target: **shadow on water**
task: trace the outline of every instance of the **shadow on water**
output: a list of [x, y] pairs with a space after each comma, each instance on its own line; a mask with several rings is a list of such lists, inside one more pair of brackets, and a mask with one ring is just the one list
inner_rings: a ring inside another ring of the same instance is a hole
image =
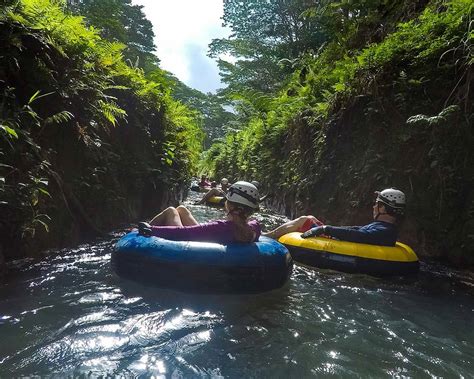
[[205, 312], [209, 312], [219, 314], [224, 318], [230, 317], [233, 319], [239, 318], [244, 315], [257, 315], [262, 312], [267, 312], [270, 310], [284, 309], [288, 304], [288, 299], [290, 291], [288, 283], [279, 289], [257, 294], [233, 294], [191, 293], [166, 289], [147, 287], [135, 282], [114, 277], [112, 280], [120, 290], [122, 295], [128, 299], [136, 299], [140, 298], [140, 302], [150, 308], [175, 309], [185, 309], [200, 313]]
[[[366, 290], [401, 291], [430, 295], [435, 295], [441, 297], [450, 296], [454, 293], [461, 293], [470, 296], [474, 296], [474, 274], [470, 272], [466, 272], [448, 268], [436, 263], [428, 263], [420, 262], [420, 270], [418, 274], [406, 276], [383, 277], [381, 278], [362, 274], [348, 273], [344, 273], [336, 271], [314, 268], [298, 264], [297, 267], [318, 276], [322, 280], [327, 281], [327, 284], [343, 281], [349, 285], [353, 284]], [[295, 278], [295, 274], [293, 274], [293, 279]]]

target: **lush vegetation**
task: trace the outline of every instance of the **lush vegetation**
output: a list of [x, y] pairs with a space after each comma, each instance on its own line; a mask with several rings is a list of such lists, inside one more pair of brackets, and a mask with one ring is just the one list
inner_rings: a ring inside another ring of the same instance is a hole
[[231, 106], [231, 102], [221, 95], [217, 95], [210, 93], [205, 94], [195, 89], [190, 88], [173, 76], [172, 74], [168, 73], [169, 83], [171, 90], [172, 97], [187, 105], [190, 108], [198, 112], [200, 119], [202, 128], [205, 133], [205, 137], [204, 144], [205, 148], [209, 147], [211, 143], [224, 137], [226, 132], [232, 125], [235, 118], [235, 114], [227, 109]]
[[292, 215], [307, 212], [315, 213], [330, 223], [362, 223], [370, 219], [369, 208], [375, 189], [392, 186], [403, 189], [409, 196], [409, 210], [401, 238], [414, 246], [420, 254], [441, 254], [453, 260], [474, 262], [474, 151], [472, 92], [473, 37], [472, 0], [391, 2], [383, 0], [331, 2], [278, 2], [225, 0], [225, 20], [234, 32], [231, 38], [212, 42], [211, 51], [233, 53], [239, 58], [235, 64], [222, 61], [223, 79], [230, 85], [224, 93], [235, 103], [237, 131], [230, 133], [206, 152], [203, 168], [215, 175], [257, 179], [266, 185], [266, 190], [274, 192], [274, 204]]
[[[17, 257], [40, 251], [41, 247], [70, 243], [84, 236], [96, 235], [121, 222], [134, 220], [148, 214], [175, 195], [195, 170], [204, 137], [201, 128], [201, 114], [173, 98], [166, 74], [148, 58], [145, 72], [132, 58], [134, 49], [147, 58], [154, 47], [150, 34], [146, 41], [136, 41], [144, 36], [125, 35], [123, 39], [108, 37], [104, 25], [94, 26], [98, 18], [85, 19], [72, 13], [65, 2], [58, 0], [22, 0], [3, 3], [0, 15], [0, 137], [0, 251], [8, 257]], [[122, 1], [135, 18], [143, 23], [139, 8], [129, 6], [130, 1]], [[106, 3], [83, 1], [81, 5], [88, 6]]]
[[[171, 200], [198, 168], [212, 175], [259, 180], [267, 192], [273, 192], [271, 204], [291, 216], [311, 212], [331, 223], [365, 223], [368, 219], [373, 190], [389, 186], [401, 188], [408, 194], [409, 208], [401, 238], [415, 247], [418, 253], [439, 254], [461, 262], [474, 262], [474, 151], [472, 95], [473, 33], [472, 0], [412, 0], [401, 2], [385, 0], [304, 1], [224, 0], [224, 23], [234, 31], [229, 38], [212, 41], [209, 54], [218, 59], [226, 89], [214, 96], [191, 89], [158, 66], [151, 25], [139, 7], [126, 0], [13, 0], [2, 2], [0, 17], [0, 192], [0, 256], [17, 257], [40, 251], [44, 247], [71, 243], [89, 235], [97, 235], [119, 223], [138, 219]], [[224, 53], [235, 56], [234, 64], [223, 59]], [[200, 156], [203, 144], [209, 149]]]
[[83, 16], [86, 25], [93, 27], [97, 30], [101, 37], [110, 41], [123, 43], [124, 45], [122, 52], [124, 59], [131, 65], [142, 68], [147, 72], [154, 71], [159, 60], [154, 53], [155, 47], [153, 40], [154, 36], [153, 28], [151, 23], [145, 16], [142, 10], [142, 6], [131, 4], [131, 0], [69, 0], [67, 9], [75, 14]]

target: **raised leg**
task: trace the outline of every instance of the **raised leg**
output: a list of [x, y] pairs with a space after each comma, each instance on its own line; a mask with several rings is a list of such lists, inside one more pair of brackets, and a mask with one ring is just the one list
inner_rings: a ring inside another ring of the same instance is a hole
[[150, 225], [173, 226], [183, 226], [183, 223], [181, 221], [180, 214], [179, 214], [177, 209], [173, 207], [168, 207], [160, 213], [151, 219], [153, 220], [149, 221]]
[[208, 199], [214, 196], [223, 196], [223, 192], [220, 190], [216, 188], [212, 188], [204, 195], [202, 199], [195, 203], [198, 204], [202, 204], [206, 203]]
[[184, 206], [180, 205], [176, 209], [178, 213], [181, 220], [182, 225], [184, 226], [197, 225], [198, 223], [189, 210]]

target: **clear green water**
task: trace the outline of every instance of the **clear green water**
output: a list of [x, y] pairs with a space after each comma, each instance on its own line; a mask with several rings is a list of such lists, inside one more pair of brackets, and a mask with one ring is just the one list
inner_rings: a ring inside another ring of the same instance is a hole
[[[109, 260], [114, 243], [123, 232], [118, 232], [107, 240], [63, 251], [40, 262], [18, 262], [8, 283], [0, 285], [0, 377], [24, 376], [73, 377], [161, 377], [165, 378], [214, 377], [238, 378], [335, 377], [447, 377], [474, 377], [474, 290], [469, 275], [424, 265], [418, 278], [408, 282], [400, 279], [382, 280], [364, 276], [317, 270], [297, 266], [287, 285], [279, 290], [257, 295], [197, 295], [145, 287], [116, 277], [111, 271]], [[223, 215], [217, 210], [202, 206], [194, 208], [201, 221]], [[268, 213], [257, 216], [267, 224], [279, 223], [279, 217]]]

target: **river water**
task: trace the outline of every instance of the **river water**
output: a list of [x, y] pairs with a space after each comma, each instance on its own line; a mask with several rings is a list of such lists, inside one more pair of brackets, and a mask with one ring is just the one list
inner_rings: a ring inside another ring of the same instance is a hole
[[[60, 251], [39, 262], [21, 261], [14, 263], [8, 284], [0, 284], [0, 376], [97, 377], [190, 378], [201, 377], [246, 378], [327, 377], [474, 377], [474, 281], [468, 274], [447, 270], [434, 265], [422, 264], [420, 275], [414, 279], [385, 279], [306, 268], [296, 265], [288, 284], [279, 290], [255, 295], [215, 295], [191, 294], [147, 287], [121, 279], [111, 272], [110, 259], [114, 244], [124, 231], [111, 234], [109, 239]], [[224, 217], [221, 210], [203, 206], [191, 206], [199, 221]], [[257, 216], [265, 225], [278, 224], [283, 218], [265, 211]]]

